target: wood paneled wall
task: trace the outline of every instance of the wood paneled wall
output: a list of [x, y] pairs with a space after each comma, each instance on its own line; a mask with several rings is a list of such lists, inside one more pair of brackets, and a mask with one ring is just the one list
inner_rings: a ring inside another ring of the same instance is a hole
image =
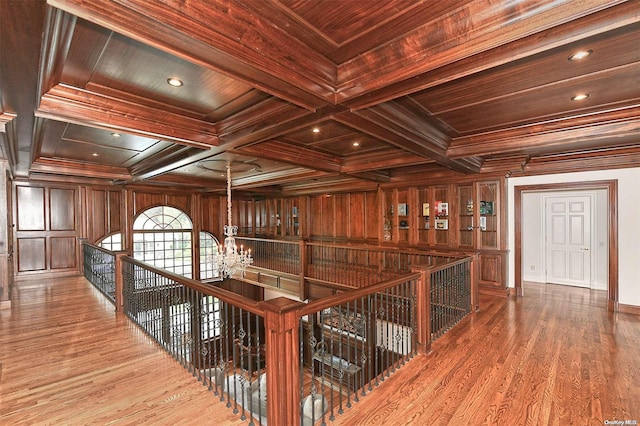
[[120, 189], [109, 189], [87, 188], [87, 203], [88, 209], [83, 210], [87, 212], [87, 236], [88, 240], [94, 243], [113, 233], [122, 232], [127, 228], [123, 225], [127, 222], [125, 212], [124, 190]]
[[312, 196], [309, 201], [310, 205], [309, 214], [310, 231], [309, 237], [316, 239], [322, 239], [326, 238], [355, 240], [359, 241], [368, 240], [377, 240], [380, 219], [377, 192], [354, 192], [354, 193]]
[[15, 183], [14, 206], [17, 274], [39, 273], [46, 272], [77, 272], [79, 260], [77, 247], [78, 239], [82, 236], [80, 230], [80, 188], [76, 186], [66, 186], [23, 182]]
[[[189, 215], [193, 221], [195, 236], [200, 231], [208, 231], [224, 242], [223, 227], [227, 221], [225, 195], [192, 193], [164, 188], [132, 187], [107, 187], [103, 186], [29, 181], [15, 181], [13, 185], [13, 211], [15, 222], [16, 275], [43, 273], [80, 273], [81, 267], [80, 238], [94, 243], [111, 234], [119, 232], [124, 234], [125, 251], [132, 247], [131, 229], [136, 216], [148, 208], [163, 205], [175, 207]], [[239, 197], [233, 199], [233, 223], [240, 228], [239, 235], [278, 238], [328, 240], [355, 243], [413, 246], [426, 249], [432, 247], [427, 240], [419, 238], [397, 238], [392, 241], [383, 241], [383, 218], [384, 206], [400, 202], [412, 202], [410, 211], [418, 213], [422, 201], [415, 196], [404, 199], [385, 200], [385, 191], [360, 191], [342, 194], [298, 196], [288, 198], [250, 199]], [[504, 288], [504, 242], [490, 250], [482, 249], [480, 272], [481, 282], [502, 292]], [[456, 229], [450, 229], [450, 238], [440, 248], [458, 249], [455, 236]], [[450, 201], [455, 212], [456, 191], [452, 190]], [[199, 249], [196, 236], [193, 255], [198, 256]]]
[[[187, 213], [193, 221], [195, 231], [206, 230], [223, 239], [222, 228], [224, 221], [224, 198], [219, 196], [205, 196], [176, 191], [110, 187], [16, 180], [5, 199], [9, 201], [13, 198], [12, 206], [5, 205], [15, 218], [14, 222], [9, 215], [0, 230], [15, 226], [16, 266], [16, 276], [41, 273], [79, 273], [81, 269], [80, 239], [86, 239], [94, 244], [110, 234], [123, 233], [126, 248], [131, 247], [130, 230], [136, 215], [153, 206], [164, 205], [175, 207]], [[3, 241], [0, 233], [0, 259], [9, 257], [5, 252], [10, 245], [2, 242], [12, 238], [7, 235]], [[0, 271], [10, 271], [9, 265], [0, 265]]]

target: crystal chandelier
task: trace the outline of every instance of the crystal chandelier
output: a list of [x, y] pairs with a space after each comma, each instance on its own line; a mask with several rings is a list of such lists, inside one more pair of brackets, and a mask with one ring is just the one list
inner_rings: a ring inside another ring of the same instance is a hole
[[238, 226], [232, 226], [231, 191], [231, 163], [227, 162], [226, 168], [227, 172], [227, 214], [228, 224], [224, 226], [224, 233], [226, 237], [224, 241], [224, 245], [218, 247], [218, 251], [214, 259], [214, 265], [217, 269], [221, 278], [234, 277], [244, 277], [245, 270], [247, 266], [252, 264], [253, 260], [250, 249], [244, 250], [242, 245], [239, 250], [234, 239], [237, 234]]

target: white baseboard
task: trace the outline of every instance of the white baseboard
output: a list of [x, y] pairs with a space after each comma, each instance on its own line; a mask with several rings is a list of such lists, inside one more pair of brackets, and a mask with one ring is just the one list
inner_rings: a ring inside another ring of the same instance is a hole
[[542, 283], [546, 283], [544, 277], [536, 276], [523, 276], [522, 280], [525, 281], [529, 282]]

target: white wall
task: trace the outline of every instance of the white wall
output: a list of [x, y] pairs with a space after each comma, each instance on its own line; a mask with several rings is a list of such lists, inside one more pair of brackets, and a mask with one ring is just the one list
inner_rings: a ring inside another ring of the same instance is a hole
[[591, 289], [607, 290], [608, 280], [608, 251], [607, 194], [607, 190], [560, 191], [546, 192], [529, 192], [523, 193], [522, 206], [522, 265], [523, 281], [545, 282], [545, 269], [546, 265], [545, 252], [545, 197], [549, 195], [558, 196], [568, 196], [573, 195], [577, 192], [593, 196], [594, 212], [592, 219], [592, 258]]
[[544, 234], [544, 207], [541, 195], [540, 193], [524, 193], [522, 199], [522, 219], [525, 226], [522, 227], [522, 268], [523, 280], [537, 282], [545, 282]]
[[[618, 180], [618, 225], [619, 233], [618, 237], [619, 257], [618, 261], [619, 271], [619, 303], [629, 305], [640, 306], [640, 199], [638, 188], [640, 181], [640, 168], [611, 170], [513, 178], [508, 178], [507, 201], [507, 223], [509, 258], [508, 279], [508, 287], [514, 287], [515, 280], [514, 265], [515, 230], [514, 207], [514, 186], [570, 182], [579, 182], [605, 180]], [[596, 241], [600, 241], [601, 237], [599, 234]], [[600, 215], [605, 212], [600, 211]]]

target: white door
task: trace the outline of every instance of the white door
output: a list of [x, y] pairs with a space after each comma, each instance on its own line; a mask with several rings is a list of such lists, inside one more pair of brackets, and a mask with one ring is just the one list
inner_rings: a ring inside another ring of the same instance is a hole
[[591, 197], [583, 195], [569, 195], [560, 197], [548, 197], [545, 204], [546, 234], [546, 282], [584, 287], [590, 287], [591, 281]]

